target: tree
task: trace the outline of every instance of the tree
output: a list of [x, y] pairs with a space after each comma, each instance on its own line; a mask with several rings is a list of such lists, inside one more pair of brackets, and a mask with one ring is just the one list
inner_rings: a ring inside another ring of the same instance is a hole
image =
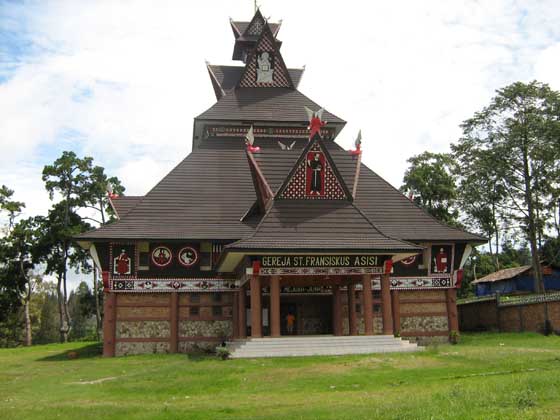
[[8, 213], [8, 229], [12, 228], [16, 217], [20, 214], [25, 205], [23, 202], [15, 201], [11, 199], [15, 191], [10, 189], [7, 186], [3, 185], [0, 188], [0, 210], [4, 211]]
[[90, 269], [88, 252], [73, 244], [72, 238], [77, 235], [90, 229], [90, 225], [83, 221], [81, 217], [74, 211], [67, 212], [68, 207], [64, 200], [53, 205], [49, 212], [47, 217], [37, 217], [39, 233], [37, 237], [36, 254], [40, 262], [44, 264], [46, 274], [51, 274], [57, 277], [57, 295], [58, 303], [60, 340], [66, 343], [70, 330], [70, 316], [68, 308], [67, 269], [72, 268], [88, 273]]
[[5, 314], [14, 313], [22, 304], [24, 309], [25, 325], [25, 344], [29, 346], [32, 342], [31, 323], [29, 308], [34, 283], [41, 280], [31, 272], [35, 264], [34, 251], [35, 233], [35, 221], [32, 217], [15, 223], [16, 216], [20, 214], [25, 205], [21, 202], [10, 200], [14, 192], [4, 185], [0, 189], [0, 209], [8, 213], [8, 225], [6, 233], [0, 240], [0, 290], [2, 298], [0, 300], [1, 312]]
[[506, 200], [506, 193], [502, 183], [494, 170], [492, 156], [484, 150], [472, 150], [473, 145], [469, 141], [458, 145], [451, 145], [457, 164], [455, 168], [455, 174], [459, 184], [458, 191], [458, 201], [463, 214], [463, 220], [466, 226], [489, 238], [488, 242], [490, 255], [493, 261], [494, 270], [500, 270], [499, 251], [502, 239], [502, 231], [506, 228], [501, 205]]
[[535, 81], [528, 84], [518, 82], [499, 90], [488, 106], [463, 123], [463, 136], [459, 142], [458, 153], [461, 162], [474, 160], [483, 155], [492, 165], [492, 172], [498, 185], [503, 189], [505, 200], [500, 204], [505, 216], [517, 222], [530, 247], [533, 268], [535, 273], [535, 290], [543, 291], [542, 273], [539, 260], [539, 246], [543, 240], [546, 221], [551, 218], [550, 209], [551, 195], [558, 180], [553, 177], [558, 174], [558, 164], [560, 157], [560, 94], [550, 89], [547, 85]]
[[450, 225], [458, 226], [458, 212], [455, 207], [457, 196], [457, 191], [454, 176], [453, 176], [455, 164], [453, 156], [449, 154], [425, 152], [412, 157], [406, 161], [411, 165], [406, 171], [403, 180], [403, 184], [400, 189], [403, 193], [411, 195], [414, 202], [440, 221]]

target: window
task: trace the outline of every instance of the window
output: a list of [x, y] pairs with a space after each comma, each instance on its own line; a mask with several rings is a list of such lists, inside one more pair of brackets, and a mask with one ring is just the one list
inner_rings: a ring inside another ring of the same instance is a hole
[[361, 306], [360, 304], [356, 304], [355, 307], [355, 312], [357, 313], [361, 313]]
[[190, 306], [189, 311], [190, 316], [198, 316], [199, 314], [199, 307], [191, 307]]
[[376, 313], [382, 312], [381, 311], [381, 305], [379, 304], [374, 304], [373, 307], [373, 312]]
[[380, 299], [381, 297], [381, 291], [379, 290], [374, 290], [373, 293], [373, 298], [376, 299]]
[[220, 306], [213, 306], [212, 308], [212, 312], [213, 316], [218, 317], [222, 316], [222, 307]]
[[190, 294], [190, 302], [193, 303], [200, 303], [200, 294], [194, 293], [192, 294]]
[[220, 293], [214, 293], [212, 299], [214, 303], [218, 303], [222, 302], [222, 294]]

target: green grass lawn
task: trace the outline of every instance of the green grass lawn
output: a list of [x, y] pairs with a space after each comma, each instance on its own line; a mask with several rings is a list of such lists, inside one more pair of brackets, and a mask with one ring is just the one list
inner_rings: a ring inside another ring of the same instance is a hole
[[[98, 356], [99, 346], [94, 343], [75, 343], [0, 350], [0, 419], [49, 418], [88, 419], [114, 418], [167, 419], [276, 418], [297, 419], [560, 419], [560, 336], [545, 337], [534, 334], [478, 334], [462, 336], [462, 344], [440, 346], [417, 354], [380, 354], [353, 356], [239, 360], [219, 361], [212, 357], [190, 357], [183, 355], [151, 355], [106, 359]], [[80, 353], [77, 359], [69, 360], [66, 355], [71, 349]]]

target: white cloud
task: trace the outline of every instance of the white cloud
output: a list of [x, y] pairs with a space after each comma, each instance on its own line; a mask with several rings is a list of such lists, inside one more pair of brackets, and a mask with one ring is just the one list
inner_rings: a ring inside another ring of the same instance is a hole
[[[17, 198], [27, 202], [29, 213], [45, 212], [49, 205], [40, 178], [41, 168], [67, 149], [94, 156], [96, 162], [122, 178], [129, 194], [144, 194], [190, 150], [193, 118], [215, 102], [204, 62], [229, 64], [234, 40], [227, 18], [248, 19], [252, 16], [251, 2], [225, 0], [193, 3], [181, 1], [140, 1], [124, 2], [108, 1], [69, 1], [3, 4], [0, 10], [0, 24], [13, 35], [0, 40], [2, 44], [19, 37], [27, 52], [12, 54], [9, 45], [0, 45], [0, 56], [6, 59], [0, 66], [0, 75], [10, 73], [9, 79], [0, 82], [0, 181], [15, 189]], [[359, 128], [364, 132], [364, 161], [394, 185], [400, 185], [408, 157], [426, 150], [445, 151], [460, 134], [459, 124], [486, 104], [496, 89], [517, 80], [538, 79], [560, 89], [558, 70], [560, 51], [560, 9], [554, 0], [532, 3], [529, 8], [515, 0], [478, 1], [402, 1], [388, 2], [261, 0], [262, 12], [274, 20], [285, 19], [280, 34], [284, 59], [290, 67], [308, 66], [300, 88], [304, 93], [349, 123], [337, 141], [349, 149]]]

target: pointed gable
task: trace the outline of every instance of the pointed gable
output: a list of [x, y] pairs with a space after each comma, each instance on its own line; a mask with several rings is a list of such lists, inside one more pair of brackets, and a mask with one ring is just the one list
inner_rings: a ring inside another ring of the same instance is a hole
[[265, 26], [267, 26], [267, 23], [260, 11], [260, 9], [257, 9], [256, 13], [247, 27], [243, 33], [243, 37], [259, 36], [261, 35]]
[[337, 169], [332, 158], [318, 133], [308, 144], [303, 150], [298, 160], [276, 195], [276, 199], [315, 200], [345, 200], [352, 201], [352, 197], [343, 179]]
[[[293, 82], [287, 68], [281, 55], [273, 34], [268, 24], [266, 22], [255, 47], [247, 60], [245, 70], [239, 81], [238, 87], [275, 87], [294, 88]], [[250, 24], [246, 31], [250, 31], [251, 26]]]

